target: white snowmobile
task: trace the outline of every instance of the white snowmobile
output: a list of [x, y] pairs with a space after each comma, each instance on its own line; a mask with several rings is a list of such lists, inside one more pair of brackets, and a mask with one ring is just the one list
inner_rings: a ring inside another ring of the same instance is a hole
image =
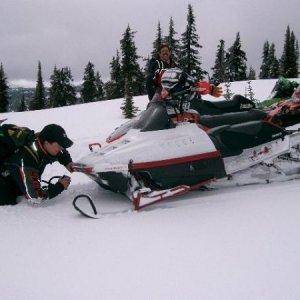
[[[162, 87], [168, 91], [163, 93], [169, 95], [164, 100], [152, 101], [147, 109], [115, 130], [107, 139], [103, 146], [96, 150], [90, 144], [91, 153], [79, 161], [75, 166], [76, 171], [83, 172], [105, 189], [125, 195], [132, 201], [135, 211], [171, 197], [181, 195], [205, 186], [210, 183], [217, 184], [221, 182], [229, 181], [238, 184], [239, 179], [243, 178], [241, 184], [249, 183], [254, 177], [260, 181], [269, 182], [273, 180], [298, 176], [300, 164], [300, 132], [296, 130], [289, 130], [265, 120], [260, 117], [256, 120], [244, 118], [244, 122], [236, 124], [234, 122], [211, 128], [202, 125], [198, 122], [200, 117], [197, 111], [188, 109], [187, 97], [181, 97], [178, 91], [178, 72], [171, 69], [165, 72], [162, 78]], [[246, 173], [249, 181], [244, 176], [235, 176]], [[232, 112], [230, 118], [235, 118]]]

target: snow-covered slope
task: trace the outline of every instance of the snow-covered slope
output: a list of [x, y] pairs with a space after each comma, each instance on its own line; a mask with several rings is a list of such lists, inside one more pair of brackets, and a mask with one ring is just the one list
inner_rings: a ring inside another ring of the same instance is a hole
[[[277, 81], [277, 79], [265, 79], [263, 80], [252, 80], [251, 82], [251, 86], [253, 90], [254, 94], [254, 98], [259, 101], [263, 101], [269, 98], [270, 95]], [[240, 94], [242, 95], [249, 94], [248, 89], [249, 88], [248, 81], [239, 81], [237, 82], [232, 82], [230, 86], [230, 91], [234, 94]], [[217, 100], [211, 96], [205, 96], [204, 98], [208, 100]], [[226, 89], [225, 84], [221, 84], [222, 88], [225, 93]], [[295, 78], [297, 79], [290, 79], [292, 80], [300, 83], [300, 78]], [[221, 96], [220, 99], [224, 100]]]
[[[300, 299], [299, 277], [300, 273], [300, 241], [299, 237], [300, 219], [300, 180], [273, 184], [219, 189], [195, 192], [172, 201], [138, 213], [132, 212], [105, 217], [100, 220], [91, 220], [80, 217], [70, 205], [75, 195], [84, 192], [90, 193], [99, 209], [112, 211], [129, 208], [130, 204], [121, 196], [102, 190], [93, 182], [81, 174], [73, 174], [70, 189], [41, 207], [30, 207], [25, 201], [14, 207], [0, 207], [0, 283], [1, 299], [196, 299]], [[10, 122], [40, 130], [46, 123], [60, 123], [76, 143], [70, 150], [75, 161], [88, 152], [88, 143], [102, 140], [117, 126], [124, 122], [120, 109], [122, 100], [109, 101], [33, 112], [0, 114], [0, 118], [8, 117]], [[66, 174], [65, 169], [56, 164], [46, 168], [45, 178]], [[135, 104], [144, 109], [147, 103], [147, 97], [135, 97]], [[268, 94], [262, 81], [257, 81], [257, 94]]]

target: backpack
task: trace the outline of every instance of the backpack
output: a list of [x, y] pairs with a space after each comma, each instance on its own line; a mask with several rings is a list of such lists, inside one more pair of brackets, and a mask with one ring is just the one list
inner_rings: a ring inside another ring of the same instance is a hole
[[0, 165], [5, 161], [20, 148], [24, 146], [28, 146], [32, 144], [35, 139], [35, 135], [34, 131], [26, 127], [20, 127], [13, 124], [5, 124], [0, 126]]

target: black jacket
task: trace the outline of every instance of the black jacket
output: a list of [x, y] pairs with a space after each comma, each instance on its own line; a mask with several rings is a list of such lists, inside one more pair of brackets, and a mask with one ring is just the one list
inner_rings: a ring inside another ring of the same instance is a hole
[[7, 177], [8, 180], [14, 182], [19, 195], [23, 195], [28, 199], [43, 199], [52, 198], [61, 193], [64, 189], [63, 185], [58, 182], [55, 184], [50, 184], [46, 187], [42, 187], [41, 182], [41, 176], [44, 170], [47, 165], [57, 161], [66, 167], [72, 160], [70, 155], [67, 150], [64, 150], [54, 157], [46, 153], [43, 149], [38, 139], [38, 137], [32, 145], [22, 147], [11, 156], [1, 167], [1, 171], [2, 177]]
[[150, 101], [152, 99], [156, 91], [158, 91], [161, 87], [156, 81], [156, 76], [161, 70], [176, 67], [176, 64], [171, 60], [169, 64], [159, 59], [152, 58], [149, 62], [149, 66], [148, 68], [146, 85], [148, 97]]

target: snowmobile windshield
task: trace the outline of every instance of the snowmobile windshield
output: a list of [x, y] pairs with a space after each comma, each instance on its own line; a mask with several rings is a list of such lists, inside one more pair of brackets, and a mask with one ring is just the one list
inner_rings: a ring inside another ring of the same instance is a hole
[[158, 101], [159, 102], [150, 102], [150, 103], [147, 109], [144, 113], [143, 115], [135, 125], [133, 128], [136, 129], [142, 129], [140, 130], [144, 132], [147, 131], [152, 131], [168, 129], [172, 127], [170, 118], [169, 117], [167, 112], [166, 103]]
[[119, 138], [127, 133], [131, 129], [139, 129], [144, 132], [147, 131], [152, 131], [168, 129], [172, 127], [172, 123], [169, 117], [167, 111], [165, 102], [150, 102], [150, 103], [147, 109], [139, 114], [138, 116], [115, 129], [115, 131], [107, 138], [107, 142], [111, 142]]

